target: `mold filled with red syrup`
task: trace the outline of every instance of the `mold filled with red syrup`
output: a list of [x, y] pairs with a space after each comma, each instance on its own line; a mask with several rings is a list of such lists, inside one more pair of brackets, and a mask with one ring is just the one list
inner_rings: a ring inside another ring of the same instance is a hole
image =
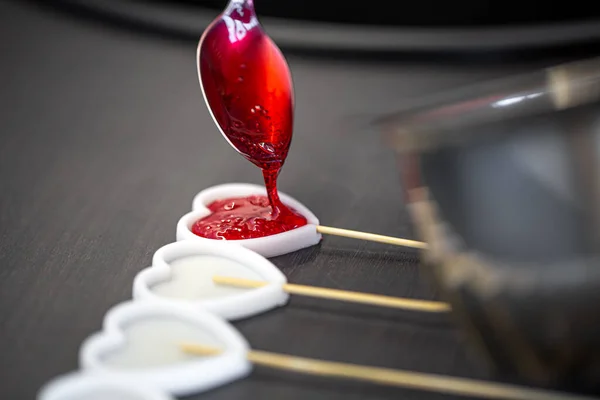
[[257, 238], [285, 232], [308, 224], [306, 218], [287, 206], [285, 212], [282, 212], [274, 219], [271, 207], [267, 196], [253, 196], [218, 200], [206, 206], [213, 213], [197, 221], [192, 227], [192, 232], [199, 236], [211, 239], [218, 239], [235, 240]]
[[[268, 226], [277, 226], [276, 221], [281, 218], [280, 226], [285, 226], [287, 221], [299, 217], [280, 201], [277, 190], [277, 178], [287, 156], [292, 138], [294, 97], [291, 73], [283, 54], [263, 30], [257, 19], [252, 0], [241, 3], [231, 3], [221, 16], [206, 29], [198, 56], [198, 64], [204, 96], [214, 118], [228, 141], [243, 156], [262, 170], [271, 207]], [[264, 209], [253, 217], [265, 218]], [[238, 212], [244, 208], [235, 208]]]

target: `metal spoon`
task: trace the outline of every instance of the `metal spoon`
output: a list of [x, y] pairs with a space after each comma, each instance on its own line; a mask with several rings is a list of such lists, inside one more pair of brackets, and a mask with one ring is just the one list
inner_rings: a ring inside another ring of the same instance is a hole
[[273, 214], [276, 218], [282, 212], [291, 213], [280, 201], [276, 186], [276, 180], [287, 156], [291, 142], [293, 125], [294, 107], [293, 83], [289, 67], [282, 53], [262, 28], [255, 13], [253, 0], [230, 0], [225, 10], [205, 31], [200, 40], [197, 53], [199, 79], [204, 98], [214, 121], [229, 144], [247, 159], [262, 169]]
[[294, 100], [292, 77], [287, 63], [281, 52], [261, 27], [254, 10], [253, 0], [231, 0], [224, 11], [204, 32], [199, 43], [197, 56], [199, 79], [204, 98], [213, 119], [228, 142], [246, 158], [264, 170], [279, 170], [283, 164], [288, 152], [292, 135]]

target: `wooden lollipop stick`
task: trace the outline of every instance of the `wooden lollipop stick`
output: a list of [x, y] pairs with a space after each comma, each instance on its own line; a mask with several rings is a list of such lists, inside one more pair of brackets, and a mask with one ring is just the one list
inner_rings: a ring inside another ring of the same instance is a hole
[[[246, 357], [254, 364], [273, 368], [302, 373], [309, 375], [351, 379], [385, 385], [413, 389], [424, 390], [446, 394], [492, 399], [515, 400], [592, 400], [592, 398], [568, 394], [474, 380], [400, 370], [325, 361], [262, 351], [249, 350]], [[201, 356], [209, 356], [221, 353], [221, 349], [194, 344], [183, 344], [179, 347], [186, 353]]]
[[[386, 296], [333, 289], [301, 285], [287, 283], [282, 286], [287, 293], [312, 297], [323, 298], [379, 306], [425, 312], [445, 312], [450, 311], [450, 306], [446, 303]], [[269, 282], [222, 276], [213, 276], [213, 282], [220, 285], [224, 285], [249, 288], [255, 288], [267, 285]]]
[[421, 249], [427, 248], [427, 244], [423, 242], [375, 234], [364, 232], [345, 229], [317, 225], [317, 233], [339, 236], [382, 243], [406, 247]]

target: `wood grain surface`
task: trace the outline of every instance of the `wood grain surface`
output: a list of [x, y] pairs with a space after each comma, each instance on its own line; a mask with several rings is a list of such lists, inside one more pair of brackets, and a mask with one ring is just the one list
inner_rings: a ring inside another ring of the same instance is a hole
[[[190, 209], [193, 196], [207, 186], [228, 182], [261, 182], [260, 172], [234, 152], [216, 130], [202, 99], [195, 68], [195, 44], [175, 42], [121, 31], [32, 7], [26, 3], [4, 1], [0, 3], [0, 77], [0, 338], [0, 397], [4, 399], [31, 399], [45, 381], [77, 368], [77, 353], [82, 340], [99, 329], [106, 310], [130, 297], [133, 275], [150, 264], [153, 251], [175, 239], [176, 220]], [[361, 116], [392, 110], [418, 96], [471, 82], [522, 70], [525, 66], [445, 66], [440, 63], [412, 63], [380, 64], [289, 56], [296, 86], [296, 125], [290, 154], [280, 178], [280, 189], [299, 199], [316, 213], [325, 225], [413, 238], [400, 190], [400, 176], [391, 150], [385, 147], [378, 133], [356, 127]], [[474, 357], [448, 318], [296, 297], [288, 306], [235, 324], [256, 349], [370, 365], [470, 377], [491, 378], [484, 366]], [[436, 294], [419, 272], [418, 253], [385, 245], [327, 236], [321, 245], [272, 260], [294, 283], [435, 300]], [[292, 375], [258, 368], [250, 378], [192, 398], [205, 399], [442, 399], [440, 395]]]

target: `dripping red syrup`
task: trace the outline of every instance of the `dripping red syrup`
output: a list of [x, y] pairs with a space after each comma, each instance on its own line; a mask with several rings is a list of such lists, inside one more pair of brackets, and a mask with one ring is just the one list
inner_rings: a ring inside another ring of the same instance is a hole
[[232, 240], [257, 238], [284, 232], [306, 225], [306, 218], [280, 201], [277, 188], [277, 178], [287, 156], [292, 139], [294, 97], [292, 79], [286, 60], [278, 48], [263, 31], [255, 15], [252, 0], [232, 5], [207, 30], [203, 39], [205, 44], [199, 53], [199, 66], [204, 94], [213, 116], [227, 139], [244, 157], [262, 170], [268, 196], [253, 196], [218, 200], [207, 206], [213, 214], [194, 222], [192, 233], [206, 238]]

